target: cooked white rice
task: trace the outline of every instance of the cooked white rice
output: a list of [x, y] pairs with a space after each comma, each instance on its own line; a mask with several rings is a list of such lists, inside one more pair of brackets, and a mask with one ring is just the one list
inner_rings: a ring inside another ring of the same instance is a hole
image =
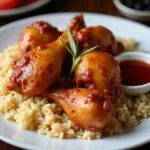
[[[76, 126], [68, 119], [66, 115], [59, 106], [55, 103], [49, 102], [47, 98], [39, 97], [30, 97], [23, 95], [17, 93], [13, 91], [10, 92], [6, 87], [7, 83], [9, 82], [9, 78], [12, 72], [11, 66], [13, 61], [17, 59], [19, 54], [17, 45], [11, 46], [2, 53], [0, 55], [0, 112], [5, 114], [5, 119], [16, 121], [21, 129], [32, 130], [37, 130], [41, 134], [47, 135], [48, 137], [63, 138], [72, 138], [89, 139], [93, 139], [100, 138], [104, 136], [107, 136], [124, 132], [127, 128], [132, 128], [138, 125], [141, 119], [150, 117], [150, 93], [144, 94], [137, 97], [132, 97], [126, 96], [122, 93], [120, 97], [116, 102], [116, 116], [114, 120], [105, 128], [98, 132], [93, 132], [82, 129]], [[126, 49], [135, 49], [135, 40], [130, 41], [124, 43]]]

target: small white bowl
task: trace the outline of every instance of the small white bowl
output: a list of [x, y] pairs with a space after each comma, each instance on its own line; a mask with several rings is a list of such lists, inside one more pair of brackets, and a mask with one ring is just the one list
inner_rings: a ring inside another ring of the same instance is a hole
[[125, 16], [131, 19], [133, 19], [139, 21], [150, 21], [150, 11], [142, 11], [133, 9], [126, 6], [119, 1], [121, 0], [113, 0], [114, 3], [118, 10]]
[[[123, 53], [115, 57], [115, 59], [119, 61], [119, 62], [125, 60], [140, 60], [145, 62], [149, 64], [150, 64], [150, 54], [149, 54], [142, 52], [127, 52]], [[121, 87], [123, 91], [126, 95], [134, 96], [146, 93], [150, 91], [150, 81], [149, 83], [137, 86], [133, 86], [121, 85]]]

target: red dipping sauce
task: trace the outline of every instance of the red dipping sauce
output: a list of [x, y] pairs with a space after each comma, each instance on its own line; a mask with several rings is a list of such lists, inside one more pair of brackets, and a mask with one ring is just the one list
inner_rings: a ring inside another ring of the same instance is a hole
[[126, 61], [121, 61], [120, 64], [121, 71], [122, 83], [124, 85], [134, 86], [138, 85], [142, 85], [150, 82], [150, 64], [143, 62], [145, 61], [137, 60], [124, 60]]

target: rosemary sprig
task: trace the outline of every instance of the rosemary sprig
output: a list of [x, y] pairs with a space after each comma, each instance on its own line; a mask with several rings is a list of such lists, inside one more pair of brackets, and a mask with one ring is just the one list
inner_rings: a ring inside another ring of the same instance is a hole
[[72, 56], [72, 65], [69, 76], [69, 81], [71, 76], [71, 75], [74, 71], [79, 62], [81, 58], [81, 56], [82, 56], [92, 51], [98, 47], [99, 46], [95, 46], [84, 51], [83, 53], [79, 54], [79, 48], [78, 41], [75, 42], [72, 35], [71, 31], [69, 29], [68, 27], [67, 34], [69, 42], [69, 46], [66, 45], [64, 41], [60, 39], [60, 40], [64, 46]]

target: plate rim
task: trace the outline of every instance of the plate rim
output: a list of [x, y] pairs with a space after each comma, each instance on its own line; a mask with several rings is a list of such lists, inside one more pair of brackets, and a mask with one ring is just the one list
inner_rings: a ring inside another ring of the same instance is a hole
[[[93, 16], [100, 16], [110, 18], [114, 18], [118, 20], [125, 21], [127, 21], [134, 24], [138, 24], [140, 26], [145, 28], [150, 29], [150, 27], [141, 23], [140, 23], [136, 21], [125, 18], [124, 18], [117, 16], [110, 15], [98, 13], [92, 13], [81, 11], [83, 12], [62, 12], [48, 13], [40, 15], [33, 16], [22, 18], [24, 19], [21, 19], [14, 21], [11, 22], [1, 26], [0, 29], [0, 33], [2, 29], [3, 31], [3, 28], [6, 28], [17, 23], [28, 20], [28, 19], [30, 20], [34, 18], [35, 19], [39, 18], [40, 17], [54, 16], [57, 15], [55, 16], [60, 15], [76, 15], [80, 13], [82, 13], [89, 16], [91, 15], [91, 16], [95, 15]], [[53, 0], [49, 0], [51, 1]]]
[[[61, 14], [62, 15], [72, 15], [72, 16], [80, 13], [78, 12], [60, 12], [56, 13], [53, 13], [41, 15], [33, 16], [21, 19], [5, 25], [0, 28], [0, 32], [4, 31], [5, 30], [6, 30], [12, 26], [14, 26], [14, 25], [24, 21], [25, 22], [30, 19], [30, 20], [35, 19], [37, 19], [41, 17], [56, 16], [57, 16]], [[90, 16], [100, 16], [109, 18], [113, 18], [118, 20], [118, 19], [122, 21], [127, 21], [134, 24], [138, 24], [140, 26], [145, 28], [150, 29], [150, 27], [147, 26], [132, 20], [126, 19], [123, 18], [110, 15], [96, 13], [92, 13], [82, 12], [84, 14]], [[19, 143], [9, 138], [3, 136], [3, 138], [0, 134], [0, 139], [3, 141], [8, 143], [14, 146], [16, 146], [22, 148], [35, 150], [39, 150], [40, 149], [36, 148], [33, 146], [22, 143]], [[128, 149], [131, 148], [139, 147], [137, 146], [143, 145], [150, 142], [150, 139], [146, 140], [146, 141], [130, 146], [125, 147]]]

